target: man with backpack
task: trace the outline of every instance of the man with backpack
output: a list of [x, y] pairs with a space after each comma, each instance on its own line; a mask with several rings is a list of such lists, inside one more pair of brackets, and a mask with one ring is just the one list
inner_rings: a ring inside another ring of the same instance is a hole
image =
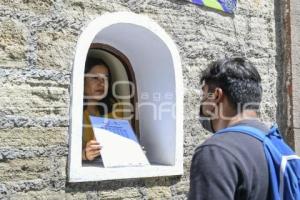
[[243, 58], [229, 58], [213, 62], [203, 73], [201, 78], [202, 90], [200, 112], [200, 122], [205, 129], [215, 134], [196, 149], [192, 161], [190, 175], [190, 186], [189, 199], [210, 200], [267, 200], [271, 199], [278, 200], [288, 199], [300, 200], [300, 160], [288, 146], [283, 141], [278, 130], [276, 124], [271, 127], [261, 122], [258, 116], [259, 107], [262, 97], [261, 77], [256, 69], [250, 62]]

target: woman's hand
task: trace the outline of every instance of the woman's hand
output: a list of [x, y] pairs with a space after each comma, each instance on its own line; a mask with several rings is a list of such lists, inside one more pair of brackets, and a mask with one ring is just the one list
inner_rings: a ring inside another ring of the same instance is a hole
[[86, 145], [85, 152], [85, 156], [86, 160], [91, 160], [89, 161], [96, 159], [94, 158], [100, 155], [100, 152], [101, 148], [100, 143], [99, 143], [95, 140], [90, 140]]

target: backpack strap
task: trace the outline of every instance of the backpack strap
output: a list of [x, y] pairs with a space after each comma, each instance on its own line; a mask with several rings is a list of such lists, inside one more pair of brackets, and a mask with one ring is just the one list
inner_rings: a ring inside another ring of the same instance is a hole
[[228, 132], [232, 132], [245, 133], [253, 137], [254, 137], [263, 142], [265, 142], [266, 137], [271, 136], [273, 136], [281, 138], [281, 136], [278, 130], [278, 128], [277, 124], [273, 124], [271, 128], [269, 130], [267, 134], [263, 131], [259, 129], [246, 125], [239, 125], [225, 128], [216, 132], [215, 135], [216, 135]]
[[267, 134], [263, 131], [259, 129], [250, 126], [244, 125], [239, 125], [226, 128], [219, 131], [215, 133], [215, 137], [216, 136], [223, 133], [241, 133], [246, 134], [255, 138], [262, 142], [263, 145], [265, 149], [265, 152], [267, 160], [272, 160], [270, 153], [270, 151], [273, 152], [278, 152], [275, 154], [277, 160], [281, 163], [281, 155], [282, 155], [272, 142], [270, 138], [270, 137], [274, 137], [274, 136], [281, 140], [282, 139], [277, 128], [276, 124], [271, 127], [271, 128]]
[[265, 140], [266, 136], [266, 134], [262, 131], [256, 128], [248, 126], [242, 125], [236, 125], [238, 126], [229, 127], [216, 132], [215, 135], [218, 135], [224, 133], [232, 132], [245, 133], [249, 135], [254, 137], [263, 142]]

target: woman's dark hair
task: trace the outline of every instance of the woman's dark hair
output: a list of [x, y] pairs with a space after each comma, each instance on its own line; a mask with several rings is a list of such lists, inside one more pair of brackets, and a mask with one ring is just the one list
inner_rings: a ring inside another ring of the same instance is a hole
[[252, 109], [259, 109], [259, 105], [261, 101], [262, 97], [262, 93], [261, 78], [257, 70], [252, 63], [243, 58], [239, 57], [229, 58], [221, 59], [211, 63], [208, 68], [204, 70], [201, 79], [201, 84], [204, 80], [210, 89], [208, 90], [213, 90], [217, 87], [221, 88], [224, 92], [224, 94], [228, 97], [229, 101], [237, 110]]
[[[96, 66], [96, 65], [100, 65], [105, 66], [108, 70], [108, 89], [107, 96], [99, 101], [107, 106], [107, 111], [108, 113], [112, 112], [113, 104], [116, 103], [116, 99], [113, 96], [111, 87], [112, 85], [111, 73], [109, 68], [108, 66], [102, 59], [98, 58], [91, 57], [87, 57], [85, 65], [85, 68], [84, 73], [86, 74], [92, 70], [92, 68]], [[102, 107], [104, 106], [98, 106], [99, 111], [100, 115], [104, 115], [106, 110]], [[84, 103], [86, 103], [86, 101], [84, 98]], [[86, 106], [85, 104], [84, 109]]]

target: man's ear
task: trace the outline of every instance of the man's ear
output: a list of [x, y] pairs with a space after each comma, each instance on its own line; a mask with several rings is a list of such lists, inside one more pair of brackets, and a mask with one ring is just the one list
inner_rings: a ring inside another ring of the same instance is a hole
[[219, 103], [223, 101], [224, 95], [223, 90], [220, 88], [216, 88], [214, 94], [215, 92], [215, 99], [216, 103]]

